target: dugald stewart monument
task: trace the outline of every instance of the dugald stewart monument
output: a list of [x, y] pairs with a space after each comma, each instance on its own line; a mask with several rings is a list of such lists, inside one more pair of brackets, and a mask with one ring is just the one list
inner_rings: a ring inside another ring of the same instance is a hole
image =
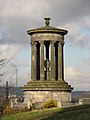
[[27, 33], [31, 36], [30, 40], [31, 48], [31, 80], [26, 84], [28, 85], [24, 85], [23, 89], [24, 93], [24, 99], [26, 103], [30, 103], [28, 102], [32, 101], [32, 103], [42, 103], [52, 99], [56, 100], [58, 103], [59, 101], [70, 102], [71, 100], [71, 92], [73, 88], [64, 80], [64, 57], [63, 53], [64, 41], [64, 37], [68, 32], [68, 31], [63, 29], [59, 29], [55, 27], [51, 27], [50, 24], [50, 18], [44, 18], [45, 22], [45, 26], [39, 28], [28, 30]]

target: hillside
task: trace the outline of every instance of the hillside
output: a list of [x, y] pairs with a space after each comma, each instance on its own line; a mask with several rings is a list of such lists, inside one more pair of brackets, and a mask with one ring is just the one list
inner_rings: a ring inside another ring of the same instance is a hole
[[4, 115], [3, 120], [90, 120], [90, 105], [85, 105], [83, 106], [79, 106], [70, 108], [60, 109], [51, 109], [45, 110], [39, 111], [41, 110], [37, 111], [29, 112], [20, 113], [13, 115], [5, 116]]

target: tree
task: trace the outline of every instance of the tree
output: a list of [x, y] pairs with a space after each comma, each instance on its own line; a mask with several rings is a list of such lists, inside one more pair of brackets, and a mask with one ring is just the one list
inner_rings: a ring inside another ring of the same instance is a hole
[[[9, 59], [9, 60], [6, 58], [0, 58], [0, 69], [1, 69], [5, 66], [10, 62], [12, 58]], [[0, 48], [2, 46], [3, 42], [3, 36], [1, 34], [0, 44]], [[3, 76], [4, 76], [5, 72], [3, 74], [1, 71], [0, 76], [0, 77]]]

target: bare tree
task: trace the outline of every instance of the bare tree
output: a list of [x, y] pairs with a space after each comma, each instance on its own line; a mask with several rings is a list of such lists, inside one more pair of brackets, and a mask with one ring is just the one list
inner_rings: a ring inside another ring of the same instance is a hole
[[[2, 67], [5, 63], [5, 59], [1, 58], [0, 61], [0, 70]], [[1, 48], [3, 40], [3, 36], [1, 36], [0, 41], [0, 48]], [[4, 74], [5, 73], [0, 73], [0, 76], [3, 76]]]
[[3, 41], [3, 37], [1, 37], [0, 40], [0, 47]]
[[[10, 62], [12, 58], [9, 59], [9, 60], [6, 58], [0, 58], [0, 69], [1, 69], [5, 66]], [[0, 48], [2, 46], [3, 42], [3, 36], [1, 34], [0, 44]], [[1, 71], [0, 76], [0, 77], [3, 76], [4, 76], [5, 72], [3, 74]]]
[[0, 69], [1, 69], [5, 66], [11, 61], [13, 57], [8, 60], [6, 59], [1, 59], [0, 62]]

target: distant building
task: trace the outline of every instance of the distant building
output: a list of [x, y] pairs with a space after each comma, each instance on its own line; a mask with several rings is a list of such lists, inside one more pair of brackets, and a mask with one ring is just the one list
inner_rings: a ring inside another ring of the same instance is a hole
[[90, 104], [90, 98], [83, 98], [79, 99], [79, 104], [81, 105]]

